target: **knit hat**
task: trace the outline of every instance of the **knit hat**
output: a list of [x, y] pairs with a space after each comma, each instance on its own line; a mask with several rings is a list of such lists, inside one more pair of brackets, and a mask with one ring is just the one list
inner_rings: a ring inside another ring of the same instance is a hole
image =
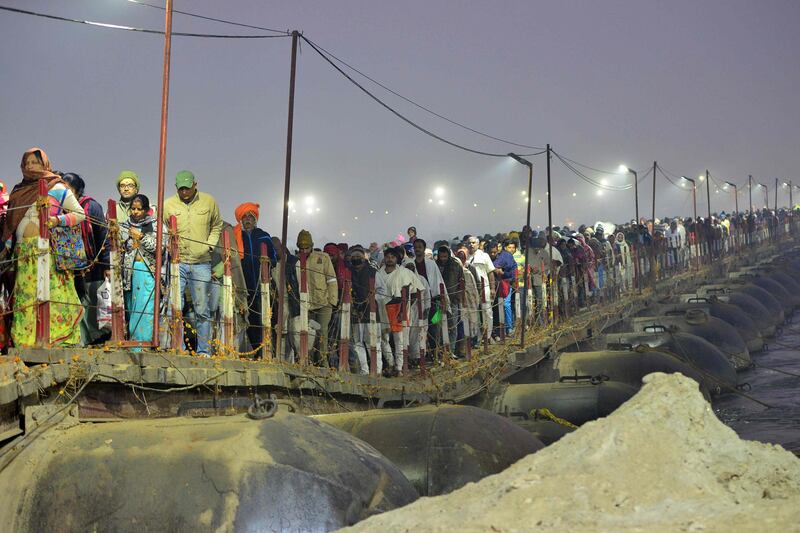
[[299, 232], [297, 239], [297, 248], [313, 248], [313, 240], [311, 235], [309, 231], [304, 229]]
[[193, 173], [187, 170], [183, 170], [178, 172], [176, 176], [176, 187], [180, 189], [181, 188], [188, 188], [193, 186], [196, 182], [195, 177]]
[[116, 182], [117, 190], [121, 182], [125, 179], [129, 179], [133, 180], [137, 189], [140, 189], [140, 181], [138, 175], [134, 172], [130, 170], [123, 170], [118, 176]]

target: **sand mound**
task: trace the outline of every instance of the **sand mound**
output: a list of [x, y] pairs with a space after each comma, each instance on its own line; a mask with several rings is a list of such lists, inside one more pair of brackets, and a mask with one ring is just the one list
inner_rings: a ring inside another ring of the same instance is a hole
[[526, 457], [502, 472], [444, 496], [421, 499], [409, 506], [368, 519], [349, 529], [355, 531], [505, 531], [550, 530], [576, 531], [603, 530], [670, 531], [800, 531], [800, 460], [782, 447], [741, 440], [734, 432], [718, 420], [699, 391], [696, 382], [679, 374], [650, 374], [640, 392], [608, 417], [587, 424], [549, 447]]

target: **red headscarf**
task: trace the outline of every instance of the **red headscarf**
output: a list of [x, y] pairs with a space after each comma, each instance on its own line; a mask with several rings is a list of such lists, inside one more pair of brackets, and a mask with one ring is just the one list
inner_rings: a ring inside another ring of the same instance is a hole
[[[43, 179], [47, 181], [48, 190], [61, 181], [60, 177], [51, 171], [51, 164], [45, 152], [41, 148], [35, 147], [24, 152], [21, 162], [21, 169], [24, 179], [16, 185], [9, 196], [7, 211], [7, 217], [2, 236], [3, 243], [8, 241], [14, 233], [27, 211], [24, 207], [34, 204], [38, 198], [39, 193], [38, 186], [39, 180]], [[26, 170], [25, 162], [29, 154], [37, 154], [43, 164], [43, 170]]]
[[235, 217], [237, 221], [237, 224], [234, 228], [234, 232], [238, 247], [240, 258], [244, 259], [244, 251], [242, 229], [241, 221], [246, 214], [252, 213], [258, 221], [260, 205], [256, 203], [246, 202], [235, 208]]
[[327, 254], [332, 257], [332, 263], [337, 277], [337, 281], [339, 284], [339, 288], [341, 291], [346, 269], [346, 265], [343, 257], [347, 249], [345, 243], [345, 251], [342, 253], [342, 246], [334, 243], [328, 243], [323, 247], [323, 251]]

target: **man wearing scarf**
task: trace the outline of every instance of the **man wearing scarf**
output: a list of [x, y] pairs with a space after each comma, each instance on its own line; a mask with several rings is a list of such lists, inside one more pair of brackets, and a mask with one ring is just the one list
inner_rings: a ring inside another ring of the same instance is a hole
[[[260, 206], [256, 203], [245, 202], [235, 209], [235, 217], [238, 224], [233, 228], [244, 274], [249, 310], [247, 336], [254, 350], [263, 344], [261, 297], [260, 285], [261, 277], [262, 243], [267, 245], [267, 257], [272, 267], [277, 264], [277, 254], [270, 234], [256, 226], [260, 213]], [[258, 349], [257, 354], [262, 353]]]

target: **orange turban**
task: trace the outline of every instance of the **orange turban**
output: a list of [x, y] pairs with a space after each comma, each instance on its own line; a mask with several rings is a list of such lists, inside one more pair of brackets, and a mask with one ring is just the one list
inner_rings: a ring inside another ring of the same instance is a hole
[[260, 205], [256, 203], [246, 202], [235, 208], [235, 217], [238, 223], [234, 228], [234, 232], [238, 247], [240, 258], [244, 260], [244, 252], [242, 230], [241, 220], [247, 213], [252, 213], [258, 221]]
[[235, 212], [235, 217], [238, 222], [241, 222], [242, 218], [248, 213], [253, 213], [256, 219], [260, 218], [259, 217], [259, 213], [260, 205], [256, 203], [246, 202], [236, 207]]

